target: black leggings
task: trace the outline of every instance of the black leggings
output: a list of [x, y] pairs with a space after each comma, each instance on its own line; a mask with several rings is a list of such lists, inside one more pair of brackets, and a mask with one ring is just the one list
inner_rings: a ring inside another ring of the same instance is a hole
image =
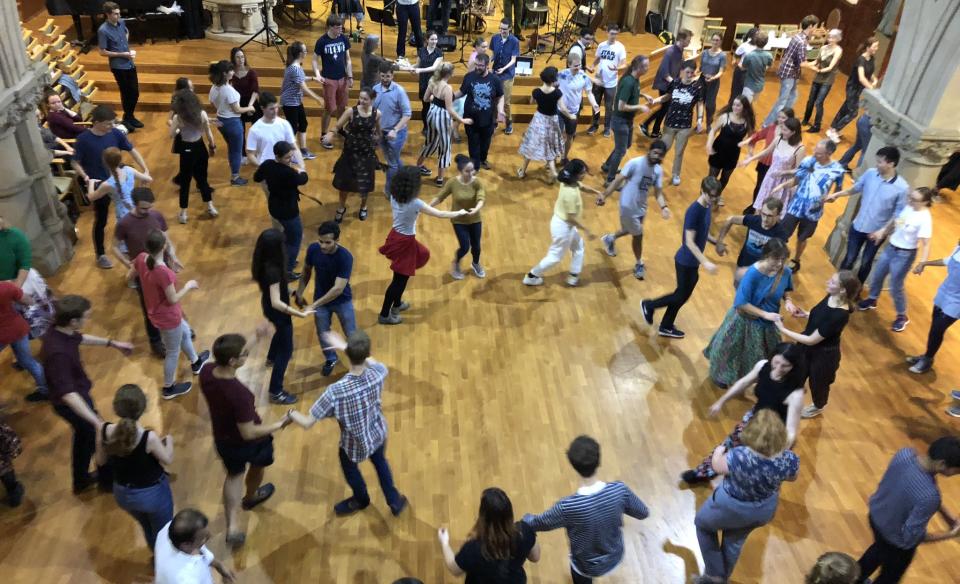
[[459, 243], [459, 247], [456, 253], [456, 259], [458, 263], [465, 255], [468, 251], [472, 251], [472, 255], [473, 263], [480, 264], [482, 221], [470, 224], [453, 224], [454, 229]]
[[405, 275], [394, 272], [392, 280], [386, 291], [381, 311], [380, 316], [385, 318], [388, 317], [392, 308], [397, 307], [401, 304], [403, 294], [410, 276]]
[[927, 349], [925, 355], [928, 360], [932, 361], [942, 344], [945, 332], [957, 319], [948, 315], [938, 306], [934, 304], [931, 326], [928, 334]]
[[206, 145], [202, 139], [195, 142], [182, 142], [179, 163], [179, 172], [175, 180], [179, 187], [179, 203], [180, 209], [188, 208], [191, 179], [195, 181], [201, 193], [201, 197], [204, 202], [211, 202], [213, 190], [208, 183], [208, 163], [209, 157]]
[[727, 185], [729, 180], [731, 176], [735, 169], [722, 169], [711, 166], [709, 168], [709, 175], [715, 177], [719, 177], [719, 179], [721, 186], [720, 190], [718, 194], [722, 194], [723, 191]]

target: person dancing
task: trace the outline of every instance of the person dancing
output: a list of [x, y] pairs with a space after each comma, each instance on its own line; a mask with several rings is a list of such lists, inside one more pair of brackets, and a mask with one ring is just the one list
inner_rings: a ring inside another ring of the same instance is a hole
[[189, 90], [180, 90], [174, 94], [172, 109], [174, 113], [169, 126], [170, 135], [174, 138], [174, 147], [179, 157], [179, 172], [173, 181], [179, 186], [179, 223], [186, 224], [191, 180], [195, 181], [201, 193], [201, 200], [207, 204], [207, 213], [212, 219], [219, 215], [213, 204], [212, 197], [213, 190], [208, 181], [208, 169], [209, 157], [216, 152], [216, 145], [206, 112], [203, 109], [195, 93]]
[[135, 205], [132, 196], [137, 181], [139, 180], [143, 186], [148, 186], [153, 180], [151, 176], [127, 165], [123, 164], [122, 151], [114, 147], [109, 147], [103, 151], [103, 165], [110, 172], [110, 177], [103, 181], [92, 179], [88, 181], [87, 197], [92, 203], [104, 197], [109, 197], [114, 204], [115, 218], [118, 225], [123, 218], [134, 209]]
[[[802, 124], [808, 126], [806, 132], [813, 134], [820, 133], [824, 110], [823, 104], [833, 85], [843, 51], [839, 44], [842, 37], [841, 30], [833, 29], [827, 33], [827, 43], [820, 47], [815, 61], [803, 64], [814, 70], [816, 74], [811, 83], [811, 87], [804, 114]], [[810, 121], [815, 107], [816, 115], [812, 124]]]
[[721, 77], [725, 71], [727, 63], [727, 54], [722, 50], [723, 35], [719, 33], [713, 33], [710, 38], [711, 45], [708, 50], [701, 51], [700, 71], [704, 86], [704, 104], [706, 112], [706, 126], [712, 127]]
[[467, 209], [448, 212], [435, 209], [419, 198], [422, 177], [419, 167], [407, 165], [399, 169], [390, 186], [392, 212], [393, 216], [392, 227], [384, 244], [377, 250], [392, 262], [390, 267], [393, 272], [393, 278], [385, 293], [381, 310], [378, 319], [378, 324], [393, 325], [400, 324], [402, 319], [399, 313], [410, 308], [410, 304], [402, 300], [403, 294], [410, 278], [429, 261], [430, 251], [416, 239], [416, 222], [421, 212], [437, 218], [452, 218], [468, 215]]
[[859, 280], [854, 273], [848, 270], [842, 270], [832, 275], [826, 284], [827, 295], [807, 314], [807, 325], [801, 334], [786, 328], [781, 318], [774, 322], [781, 334], [807, 347], [808, 378], [814, 403], [805, 407], [800, 414], [804, 418], [812, 418], [820, 415], [827, 404], [831, 384], [835, 381], [841, 358], [840, 349], [840, 340], [841, 334], [848, 322], [850, 313], [854, 310], [855, 302], [860, 290]]
[[766, 200], [758, 215], [729, 216], [716, 238], [716, 248], [719, 256], [726, 256], [726, 244], [722, 242], [733, 225], [741, 225], [747, 228], [747, 233], [737, 259], [734, 281], [735, 290], [748, 269], [762, 258], [764, 247], [768, 241], [775, 238], [785, 242], [788, 236], [779, 219], [783, 207], [781, 201], [775, 198]]
[[267, 196], [268, 212], [275, 228], [282, 230], [284, 236], [286, 263], [285, 267], [288, 281], [296, 281], [301, 275], [294, 270], [301, 247], [303, 235], [303, 226], [299, 206], [300, 194], [299, 187], [305, 185], [310, 178], [296, 160], [296, 150], [292, 142], [278, 141], [273, 146], [273, 158], [265, 161], [258, 167], [253, 177], [254, 181], [264, 184]]
[[241, 95], [228, 83], [234, 74], [233, 64], [225, 59], [211, 65], [209, 69], [209, 79], [212, 85], [209, 94], [209, 102], [216, 107], [220, 131], [228, 147], [228, 159], [231, 175], [230, 185], [241, 186], [246, 185], [248, 181], [240, 176], [240, 169], [244, 143], [242, 115], [255, 112], [253, 105], [242, 107], [240, 103]]
[[758, 28], [751, 28], [745, 35], [740, 43], [734, 52], [734, 56], [737, 60], [733, 67], [733, 72], [731, 82], [731, 92], [728, 100], [728, 104], [732, 102], [734, 98], [742, 94], [744, 86], [745, 75], [744, 64], [744, 60], [747, 54], [757, 49], [755, 44], [756, 35], [760, 32]]
[[[780, 204], [781, 214], [790, 201], [794, 191], [790, 188], [780, 188], [781, 184], [790, 180], [791, 176], [804, 158], [805, 150], [802, 139], [800, 122], [796, 118], [788, 117], [777, 124], [778, 128], [771, 139], [766, 140], [766, 147], [760, 152], [749, 156], [737, 165], [744, 168], [755, 160], [760, 160], [757, 165], [758, 180], [754, 202], [743, 211], [745, 215], [759, 213], [767, 201], [775, 200]], [[778, 115], [782, 117], [786, 110], [782, 110]], [[770, 161], [766, 166], [764, 160]], [[767, 167], [761, 171], [761, 166]]]
[[435, 207], [444, 201], [448, 196], [453, 195], [451, 211], [467, 210], [467, 215], [450, 219], [459, 245], [451, 269], [451, 276], [456, 280], [461, 280], [465, 277], [459, 263], [469, 250], [472, 254], [472, 269], [475, 276], [482, 279], [487, 275], [480, 262], [482, 223], [480, 211], [485, 205], [486, 191], [484, 185], [476, 176], [477, 172], [470, 157], [460, 153], [454, 158], [459, 175], [446, 183], [434, 200], [430, 202], [430, 207]]
[[[779, 343], [767, 358], [759, 360], [746, 375], [738, 380], [709, 408], [708, 415], [715, 418], [721, 411], [725, 403], [737, 396], [745, 395], [748, 389], [755, 385], [754, 393], [756, 402], [744, 415], [721, 445], [728, 451], [741, 444], [741, 436], [745, 427], [758, 412], [765, 409], [774, 411], [786, 426], [786, 444], [788, 448], [795, 442], [803, 403], [804, 383], [806, 375], [805, 350], [800, 346], [792, 343]], [[699, 466], [681, 473], [681, 480], [690, 485], [709, 482], [717, 473], [713, 466], [713, 454], [706, 456]]]
[[922, 274], [924, 268], [931, 266], [947, 266], [947, 276], [940, 286], [935, 297], [931, 324], [928, 334], [926, 353], [919, 355], [907, 357], [907, 363], [912, 366], [908, 369], [913, 373], [925, 373], [931, 369], [934, 359], [942, 344], [945, 332], [960, 316], [960, 240], [949, 256], [939, 259], [919, 262], [915, 269], [918, 274]]
[[[778, 138], [786, 120], [795, 116], [792, 108], [783, 108], [777, 115], [777, 123], [768, 126], [757, 131], [748, 139], [740, 143], [741, 147], [748, 146], [749, 156], [753, 156], [756, 142], [763, 141], [766, 147]], [[772, 152], [758, 159], [756, 169], [757, 177], [753, 194], [753, 199], [757, 198], [762, 183], [772, 163]], [[743, 209], [742, 214], [747, 215], [753, 214], [757, 212], [752, 203]], [[737, 165], [746, 167], [748, 163], [742, 162]]]
[[723, 481], [699, 509], [695, 518], [698, 542], [704, 562], [704, 574], [691, 580], [695, 584], [722, 584], [728, 581], [733, 572], [747, 538], [752, 531], [771, 522], [778, 506], [780, 487], [783, 481], [796, 481], [799, 469], [799, 458], [789, 447], [786, 428], [778, 415], [768, 409], [761, 409], [746, 423], [740, 436], [740, 444], [731, 448], [721, 445], [716, 448], [712, 456], [712, 467], [716, 473], [723, 476]]
[[[280, 100], [285, 119], [289, 123], [296, 135], [296, 141], [304, 161], [316, 159], [316, 155], [307, 148], [307, 130], [308, 120], [303, 103], [303, 93], [309, 94], [320, 106], [325, 108], [324, 119], [329, 120], [329, 108], [335, 108], [337, 103], [326, 103], [323, 98], [311, 89], [307, 83], [307, 78], [302, 66], [307, 50], [305, 44], [299, 41], [295, 41], [288, 46], [285, 64], [285, 69], [281, 87]], [[324, 79], [317, 74], [319, 82], [323, 84], [325, 95], [336, 93], [339, 81], [329, 81], [331, 89], [329, 93]], [[337, 18], [335, 14], [330, 17]]]
[[443, 63], [433, 75], [427, 88], [424, 98], [430, 101], [430, 108], [427, 114], [426, 123], [427, 132], [424, 144], [417, 161], [417, 166], [422, 176], [428, 176], [432, 173], [424, 165], [426, 158], [436, 153], [439, 158], [437, 175], [434, 182], [438, 186], [443, 186], [445, 170], [450, 166], [452, 157], [451, 148], [452, 124], [454, 120], [469, 126], [474, 120], [460, 117], [453, 108], [454, 92], [448, 82], [452, 76], [454, 68], [451, 63]]
[[572, 287], [578, 285], [584, 259], [584, 246], [583, 241], [577, 229], [582, 229], [589, 239], [593, 240], [596, 236], [582, 224], [583, 205], [581, 195], [582, 188], [600, 195], [600, 191], [581, 184], [588, 171], [586, 163], [579, 159], [573, 159], [559, 173], [558, 179], [561, 184], [550, 223], [551, 243], [546, 256], [523, 277], [523, 284], [529, 286], [539, 286], [544, 283], [543, 276], [546, 271], [560, 263], [568, 249], [572, 255], [569, 274], [566, 279], [566, 284]]
[[[427, 129], [428, 114], [430, 107], [430, 101], [426, 99], [426, 92], [432, 78], [436, 72], [444, 63], [442, 50], [438, 45], [439, 35], [435, 32], [429, 32], [422, 47], [418, 41], [417, 48], [418, 61], [416, 67], [407, 69], [418, 76], [418, 96], [422, 104], [421, 115], [421, 120], [423, 124], [423, 134], [426, 135]], [[398, 56], [404, 53], [398, 52]]]
[[[343, 35], [343, 17], [332, 13], [327, 16], [325, 33], [319, 37], [315, 44], [312, 59], [312, 64], [315, 80], [322, 85], [323, 95], [322, 102], [324, 106], [321, 125], [321, 135], [327, 133], [331, 117], [339, 118], [348, 103], [348, 92], [353, 86], [354, 79], [350, 54], [350, 41], [347, 35]], [[332, 144], [324, 141], [321, 145], [327, 149], [332, 149]], [[301, 142], [301, 150], [305, 149], [305, 142]], [[306, 91], [305, 82], [303, 86]]]
[[709, 170], [708, 175], [719, 178], [721, 185], [721, 197], [718, 205], [723, 206], [722, 193], [729, 181], [731, 175], [736, 168], [740, 155], [740, 144], [747, 135], [753, 133], [755, 123], [754, 114], [751, 103], [742, 96], [737, 96], [732, 103], [720, 110], [719, 115], [715, 122], [710, 128], [707, 141], [707, 147]]
[[613, 182], [620, 169], [620, 163], [632, 144], [633, 132], [633, 123], [637, 112], [649, 112], [649, 106], [640, 103], [641, 95], [647, 104], [652, 102], [651, 98], [640, 91], [640, 84], [639, 79], [649, 70], [649, 58], [643, 55], [638, 55], [632, 59], [625, 75], [620, 79], [615, 90], [613, 111], [610, 122], [614, 139], [614, 148], [599, 169], [606, 175], [605, 186]]
[[724, 389], [746, 374], [756, 362], [764, 358], [781, 340], [774, 323], [779, 319], [780, 304], [782, 299], [789, 313], [799, 317], [804, 314], [790, 301], [789, 294], [793, 289], [792, 272], [785, 264], [789, 256], [789, 250], [782, 239], [770, 239], [764, 246], [760, 260], [748, 269], [737, 288], [733, 305], [726, 314], [724, 319], [704, 350], [704, 355], [710, 362], [709, 374], [714, 384]]
[[376, 171], [379, 165], [376, 150], [378, 138], [381, 134], [380, 113], [372, 104], [373, 91], [369, 88], [362, 88], [359, 93], [357, 106], [345, 111], [338, 121], [334, 129], [324, 136], [323, 141], [329, 144], [337, 131], [344, 135], [343, 152], [334, 165], [333, 185], [339, 192], [339, 206], [334, 217], [337, 223], [342, 222], [346, 209], [346, 202], [350, 192], [359, 193], [361, 200], [361, 207], [358, 212], [358, 219], [363, 221], [368, 217], [367, 197], [375, 188]]
[[558, 117], [558, 113], [568, 120], [576, 121], [576, 115], [567, 109], [566, 105], [562, 100], [563, 95], [559, 88], [557, 68], [551, 66], [546, 68], [539, 74], [543, 85], [533, 90], [531, 100], [537, 104], [537, 109], [523, 137], [519, 150], [524, 163], [517, 171], [518, 177], [522, 179], [526, 177], [528, 167], [531, 160], [544, 161], [548, 167], [550, 179], [548, 184], [553, 184], [557, 177], [555, 161], [565, 154], [563, 134]]
[[[696, 66], [691, 60], [681, 64], [679, 77], [670, 83], [665, 93], [655, 100], [653, 104], [668, 102], [670, 103], [661, 107], [661, 111], [665, 111], [663, 141], [669, 149], [676, 141], [672, 169], [672, 186], [679, 186], [684, 153], [689, 138], [692, 132], [703, 133], [703, 87], [700, 80], [693, 78]], [[696, 126], [692, 125], [696, 112]]]
[[840, 142], [839, 132], [850, 122], [858, 117], [860, 106], [860, 98], [864, 89], [874, 89], [878, 82], [875, 72], [876, 62], [875, 56], [879, 49], [879, 41], [874, 37], [869, 37], [858, 47], [856, 60], [847, 81], [845, 100], [835, 116], [827, 133], [828, 138], [834, 142]]
[[567, 110], [572, 113], [572, 117], [564, 117], [559, 119], [563, 126], [565, 136], [564, 145], [564, 151], [560, 166], [565, 166], [576, 135], [579, 116], [582, 106], [584, 92], [590, 104], [593, 112], [599, 113], [600, 107], [597, 103], [592, 91], [592, 82], [590, 76], [584, 72], [580, 53], [571, 50], [567, 57], [567, 69], [561, 70], [558, 74], [559, 88], [563, 97], [562, 100]]

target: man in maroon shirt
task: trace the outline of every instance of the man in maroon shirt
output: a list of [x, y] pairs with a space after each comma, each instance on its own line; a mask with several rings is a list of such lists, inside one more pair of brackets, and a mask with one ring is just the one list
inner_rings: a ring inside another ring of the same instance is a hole
[[[135, 208], [119, 221], [115, 229], [115, 240], [114, 251], [120, 261], [128, 268], [132, 268], [132, 262], [138, 255], [146, 250], [146, 241], [150, 231], [157, 230], [166, 234], [168, 227], [164, 217], [157, 211], [153, 210], [155, 196], [149, 188], [139, 187], [132, 190], [131, 195]], [[139, 280], [135, 279], [135, 283], [152, 353], [161, 357], [166, 355], [159, 331], [152, 323], [149, 318]], [[175, 272], [179, 272], [184, 268], [177, 257], [175, 248], [168, 235], [165, 255], [169, 258], [168, 264]], [[125, 252], [121, 243], [127, 247]]]
[[201, 390], [208, 404], [216, 449], [227, 471], [223, 492], [227, 534], [226, 541], [233, 546], [241, 546], [245, 541], [245, 533], [237, 529], [239, 509], [249, 510], [270, 498], [276, 489], [272, 483], [263, 484], [264, 470], [273, 463], [273, 434], [291, 423], [290, 415], [270, 424], [263, 424], [257, 412], [254, 393], [236, 377], [236, 371], [242, 366], [255, 345], [272, 333], [270, 325], [265, 323], [258, 328], [250, 341], [240, 334], [226, 334], [217, 338], [213, 346], [215, 366], [206, 365], [199, 374]]
[[56, 413], [73, 427], [72, 472], [74, 493], [80, 493], [99, 481], [102, 488], [110, 489], [111, 478], [108, 472], [101, 472], [98, 477], [89, 472], [90, 461], [95, 451], [95, 437], [103, 423], [90, 395], [92, 383], [86, 374], [80, 356], [79, 345], [89, 345], [113, 347], [128, 356], [133, 350], [133, 344], [81, 333], [91, 314], [91, 302], [85, 298], [75, 295], [67, 295], [57, 301], [54, 324], [43, 337], [42, 352], [42, 362], [46, 374], [50, 400]]

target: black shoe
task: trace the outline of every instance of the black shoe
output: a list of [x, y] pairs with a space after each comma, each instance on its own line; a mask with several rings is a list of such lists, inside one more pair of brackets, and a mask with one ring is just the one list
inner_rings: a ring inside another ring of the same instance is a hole
[[276, 393], [270, 393], [270, 399], [271, 403], [279, 405], [291, 405], [297, 403], [298, 399], [297, 397], [285, 391], [281, 390], [280, 392]]
[[162, 388], [162, 398], [166, 400], [172, 399], [184, 395], [190, 391], [192, 387], [192, 382], [177, 383], [172, 384], [174, 385]]
[[642, 135], [649, 138], [651, 136], [649, 130], [646, 126], [640, 125], [640, 130]]
[[810, 126], [806, 131], [807, 133], [816, 134], [820, 133], [821, 131], [821, 127], [819, 126]]
[[96, 474], [88, 474], [85, 478], [80, 481], [73, 484], [73, 494], [79, 494], [84, 492], [92, 487], [98, 483], [98, 479]]
[[15, 484], [13, 489], [8, 492], [7, 502], [10, 507], [19, 507], [22, 501], [25, 491], [25, 489], [22, 483], [18, 481]]
[[273, 360], [268, 358], [265, 361], [264, 366], [267, 368], [272, 368], [273, 366]]
[[164, 358], [166, 354], [164, 345], [161, 341], [157, 343], [151, 343], [151, 351], [155, 356], [159, 357]]
[[204, 365], [208, 360], [210, 356], [210, 351], [202, 351], [198, 356], [198, 360], [191, 364], [191, 369], [194, 375], [198, 375], [200, 371]]
[[709, 477], [698, 475], [695, 470], [687, 470], [681, 474], [681, 479], [689, 485], [693, 485], [705, 483], [709, 482], [711, 480]]
[[658, 328], [658, 334], [661, 336], [670, 338], [681, 339], [685, 338], [685, 333], [679, 329], [678, 330], [675, 326], [671, 327], [666, 327], [662, 325]]
[[20, 363], [16, 362], [14, 362], [12, 368], [16, 371], [25, 371], [25, 368]]
[[352, 497], [351, 497], [336, 504], [334, 507], [335, 514], [339, 517], [347, 516], [360, 511], [368, 507], [369, 505], [369, 501], [363, 504], [362, 504]]
[[127, 131], [128, 134], [132, 134], [136, 131], [136, 127], [131, 124], [127, 122], [121, 122], [121, 123]]
[[125, 125], [129, 125], [139, 129], [144, 127], [144, 124], [139, 120], [134, 117], [129, 117], [131, 118], [124, 119], [123, 122]]
[[395, 517], [400, 515], [403, 511], [408, 505], [408, 499], [402, 494], [400, 499], [396, 505], [390, 505], [391, 512]]
[[422, 165], [418, 167], [421, 175], [424, 176], [430, 176], [433, 172], [428, 168]]
[[606, 174], [609, 172], [609, 168], [607, 164], [605, 163], [603, 163], [600, 167], [602, 174]]
[[797, 260], [790, 259], [790, 267], [793, 273], [797, 273], [800, 271], [801, 267], [801, 263]]
[[242, 508], [245, 510], [250, 510], [254, 508], [269, 499], [275, 493], [275, 486], [271, 483], [265, 483], [258, 488], [253, 499], [248, 499], [244, 498], [242, 501]]
[[328, 376], [332, 374], [334, 368], [338, 361], [336, 358], [331, 360], [327, 360], [324, 364], [322, 370], [322, 376]]
[[49, 394], [45, 391], [36, 390], [29, 394], [25, 398], [27, 402], [32, 402], [32, 403], [45, 401], [49, 401]]
[[481, 168], [485, 169], [486, 170], [491, 170], [491, 165], [490, 167], [489, 163], [485, 160], [481, 162]]
[[653, 325], [654, 315], [654, 308], [649, 306], [649, 301], [644, 299], [641, 303], [641, 309], [645, 322], [649, 325]]
[[508, 135], [512, 134], [514, 130], [512, 122], [508, 122], [505, 127], [504, 132], [504, 134]]
[[599, 127], [598, 125], [591, 125], [586, 131], [587, 136], [588, 135], [593, 135], [598, 131]]

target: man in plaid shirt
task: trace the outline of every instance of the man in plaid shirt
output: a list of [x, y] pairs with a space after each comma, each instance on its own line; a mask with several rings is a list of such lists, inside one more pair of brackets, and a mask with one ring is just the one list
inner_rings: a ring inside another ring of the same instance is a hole
[[792, 107], [797, 97], [796, 85], [800, 75], [801, 67], [806, 61], [806, 56], [808, 48], [807, 41], [809, 36], [819, 23], [819, 17], [812, 15], [808, 15], [801, 20], [800, 27], [801, 31], [793, 37], [781, 58], [781, 62], [777, 74], [781, 81], [779, 94], [775, 104], [763, 123], [764, 127], [775, 122], [778, 113], [781, 109]]
[[370, 501], [365, 482], [358, 468], [359, 463], [370, 458], [376, 470], [382, 490], [393, 515], [398, 516], [407, 505], [407, 498], [398, 492], [394, 484], [390, 467], [385, 457], [386, 439], [386, 422], [382, 414], [381, 397], [384, 381], [388, 373], [386, 366], [370, 357], [370, 337], [362, 331], [358, 330], [350, 334], [347, 341], [335, 333], [325, 333], [324, 340], [331, 349], [344, 350], [350, 361], [350, 370], [344, 377], [329, 386], [311, 408], [309, 417], [292, 410], [290, 414], [293, 421], [305, 428], [309, 428], [322, 419], [330, 417], [336, 418], [341, 429], [339, 460], [346, 480], [353, 492], [352, 496], [336, 504], [334, 509], [337, 516], [346, 516], [366, 508]]

